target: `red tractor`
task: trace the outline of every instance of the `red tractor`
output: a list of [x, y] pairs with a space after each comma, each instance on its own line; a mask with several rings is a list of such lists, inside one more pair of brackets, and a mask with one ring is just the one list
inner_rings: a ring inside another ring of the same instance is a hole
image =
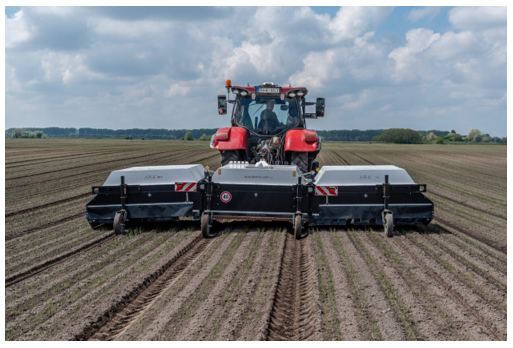
[[[295, 164], [304, 174], [318, 167], [318, 163], [315, 159], [321, 148], [321, 141], [315, 131], [306, 129], [306, 118], [324, 117], [325, 103], [325, 98], [317, 98], [316, 102], [307, 102], [305, 98], [308, 92], [305, 87], [281, 87], [271, 83], [264, 83], [258, 86], [231, 86], [231, 80], [226, 80], [226, 86], [228, 93], [228, 101], [225, 95], [218, 95], [218, 111], [220, 115], [227, 114], [227, 103], [234, 104], [231, 120], [231, 127], [222, 128], [218, 130], [211, 140], [211, 148], [219, 150], [222, 156], [222, 166], [226, 165], [231, 161], [246, 161], [250, 163], [265, 161], [269, 164]], [[310, 105], [315, 105], [316, 113], [306, 113], [305, 108]], [[230, 100], [230, 91], [234, 94], [236, 99]]]

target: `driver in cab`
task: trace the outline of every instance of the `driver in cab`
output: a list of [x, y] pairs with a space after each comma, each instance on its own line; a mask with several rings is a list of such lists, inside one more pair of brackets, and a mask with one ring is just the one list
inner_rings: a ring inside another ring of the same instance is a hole
[[276, 114], [273, 110], [275, 104], [275, 100], [271, 99], [267, 103], [266, 109], [261, 112], [259, 125], [258, 126], [258, 131], [263, 132], [261, 133], [267, 134], [274, 131], [280, 124]]

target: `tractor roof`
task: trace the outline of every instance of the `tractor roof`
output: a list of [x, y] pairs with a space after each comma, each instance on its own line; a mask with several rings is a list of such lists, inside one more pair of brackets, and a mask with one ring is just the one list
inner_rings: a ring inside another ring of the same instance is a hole
[[254, 92], [256, 88], [260, 88], [262, 87], [264, 88], [269, 87], [280, 88], [282, 93], [286, 94], [291, 91], [296, 90], [301, 90], [304, 92], [304, 96], [306, 96], [308, 92], [307, 88], [305, 87], [292, 87], [290, 86], [286, 87], [282, 87], [278, 85], [268, 83], [264, 83], [264, 84], [256, 86], [239, 86], [235, 85], [230, 88], [232, 90], [234, 89], [245, 90], [250, 94]]

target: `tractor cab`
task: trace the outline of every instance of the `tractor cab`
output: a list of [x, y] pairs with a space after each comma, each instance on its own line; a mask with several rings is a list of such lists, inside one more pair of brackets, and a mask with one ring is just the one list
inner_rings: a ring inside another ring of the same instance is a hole
[[[306, 172], [312, 170], [312, 166], [321, 146], [320, 140], [315, 132], [306, 128], [306, 118], [313, 118], [324, 117], [324, 98], [317, 98], [316, 102], [308, 102], [305, 98], [309, 91], [304, 87], [281, 87], [269, 81], [257, 86], [232, 86], [231, 81], [227, 79], [226, 84], [228, 95], [218, 95], [218, 111], [220, 115], [228, 114], [227, 103], [233, 104], [231, 116], [231, 127], [221, 128], [212, 138], [211, 147], [220, 151], [222, 156], [222, 164], [225, 165], [232, 161], [246, 161], [253, 163], [263, 160], [271, 164], [283, 164], [287, 163], [298, 165], [302, 171]], [[306, 112], [306, 106], [315, 106], [315, 113]], [[229, 97], [233, 93], [233, 100]]]
[[262, 95], [264, 96], [256, 96], [254, 100], [248, 96], [239, 98], [237, 103], [234, 108], [233, 120], [236, 125], [246, 128], [249, 131], [258, 135], [269, 136], [277, 135], [286, 131], [304, 124], [297, 99], [288, 97], [283, 100], [279, 97]]

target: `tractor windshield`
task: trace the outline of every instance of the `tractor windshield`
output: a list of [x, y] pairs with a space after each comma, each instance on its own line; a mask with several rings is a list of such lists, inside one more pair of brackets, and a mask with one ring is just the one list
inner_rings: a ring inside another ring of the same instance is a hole
[[263, 96], [257, 96], [254, 100], [249, 97], [241, 98], [235, 111], [235, 119], [237, 124], [251, 131], [260, 135], [275, 135], [287, 130], [294, 128], [299, 124], [299, 109], [295, 98], [286, 98], [282, 101], [279, 97]]

